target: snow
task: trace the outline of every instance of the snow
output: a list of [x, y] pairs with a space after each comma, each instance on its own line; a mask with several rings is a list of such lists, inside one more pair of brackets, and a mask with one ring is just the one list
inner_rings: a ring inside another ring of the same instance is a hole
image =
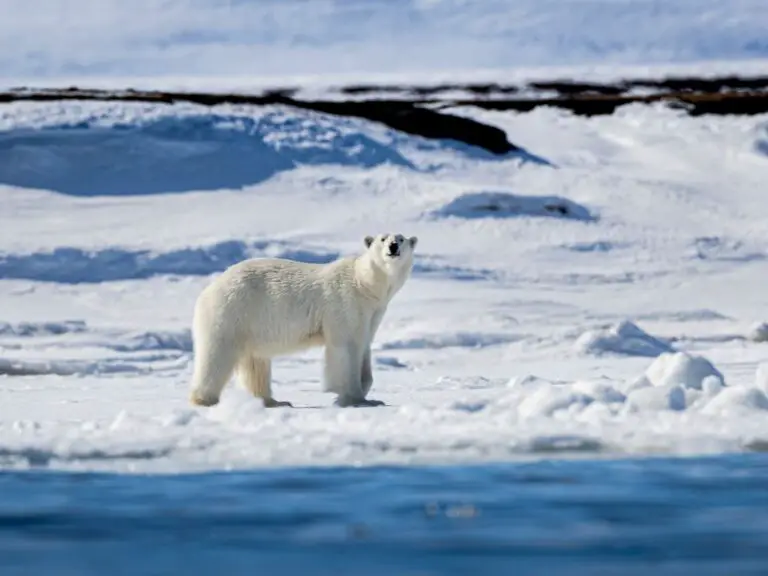
[[[522, 114], [460, 107], [449, 110], [501, 128], [524, 152], [497, 157], [466, 146], [403, 135], [375, 123], [273, 106], [263, 107], [73, 102], [2, 104], [0, 112], [0, 467], [141, 472], [179, 472], [293, 465], [460, 463], [538, 458], [713, 454], [764, 449], [768, 440], [768, 374], [763, 321], [768, 315], [765, 287], [768, 222], [765, 199], [767, 115], [695, 117], [658, 105], [624, 105], [613, 115], [588, 118], [545, 107]], [[612, 79], [622, 75], [765, 73], [768, 5], [761, 0], [600, 1], [492, 2], [227, 2], [181, 0], [127, 4], [114, 0], [21, 2], [9, 0], [0, 11], [0, 84], [86, 85], [229, 90], [299, 83], [311, 94], [344, 82], [475, 80], [509, 82], [534, 78]], [[374, 398], [387, 402], [381, 409], [338, 409], [321, 389], [322, 351], [313, 350], [274, 361], [274, 394], [297, 408], [267, 409], [232, 382], [216, 408], [194, 408], [188, 402], [192, 347], [189, 330], [194, 299], [213, 276], [245, 257], [273, 256], [322, 263], [361, 250], [364, 235], [390, 231], [419, 236], [413, 277], [390, 305], [374, 345]]]
[[[2, 146], [27, 162], [0, 164], [4, 210], [0, 215], [0, 373], [0, 461], [3, 467], [43, 467], [144, 472], [226, 469], [257, 466], [453, 462], [552, 457], [711, 453], [750, 450], [765, 444], [768, 414], [764, 380], [764, 345], [742, 336], [767, 311], [763, 288], [767, 227], [761, 191], [768, 167], [754, 146], [768, 117], [692, 117], [661, 107], [627, 106], [611, 117], [577, 118], [555, 109], [513, 114], [463, 109], [459, 112], [504, 127], [510, 138], [549, 162], [531, 162], [518, 155], [493, 158], [451, 145], [402, 135], [371, 123], [283, 109], [245, 109], [74, 102], [6, 105], [2, 112]], [[363, 235], [391, 230], [420, 236], [413, 277], [391, 305], [374, 345], [375, 381], [372, 396], [388, 403], [381, 409], [338, 409], [321, 389], [321, 350], [277, 359], [274, 369], [276, 397], [294, 402], [295, 409], [266, 409], [232, 382], [217, 408], [193, 408], [187, 401], [192, 352], [189, 327], [194, 299], [210, 278], [241, 258], [269, 255], [322, 263], [361, 249]], [[286, 168], [232, 187], [226, 158], [237, 148], [241, 164], [285, 158]], [[492, 199], [520, 207], [515, 214], [443, 212], [446, 207]], [[550, 217], [529, 209], [553, 200], [583, 209], [591, 218]], [[193, 187], [189, 164], [210, 174]], [[28, 187], [22, 176], [38, 178], [37, 187]], [[82, 165], [94, 171], [94, 181], [83, 176]], [[192, 162], [178, 147], [192, 146]], [[54, 171], [38, 170], [53, 157]]]

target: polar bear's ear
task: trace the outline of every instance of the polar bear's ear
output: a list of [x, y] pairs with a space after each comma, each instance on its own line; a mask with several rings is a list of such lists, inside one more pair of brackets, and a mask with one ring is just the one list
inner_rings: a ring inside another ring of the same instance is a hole
[[375, 238], [369, 235], [364, 238], [364, 241], [366, 248], [369, 248], [373, 242]]
[[413, 236], [409, 238], [409, 242], [412, 249], [416, 247], [418, 240], [419, 239], [415, 236]]

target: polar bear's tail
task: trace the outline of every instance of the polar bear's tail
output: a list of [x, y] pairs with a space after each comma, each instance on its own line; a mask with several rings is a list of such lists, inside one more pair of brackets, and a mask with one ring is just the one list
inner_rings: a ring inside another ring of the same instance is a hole
[[190, 399], [192, 403], [201, 406], [212, 406], [217, 404], [223, 389], [231, 378], [238, 358], [239, 348], [234, 338], [229, 337], [224, 326], [203, 314], [196, 311], [193, 327], [193, 339], [194, 365]]

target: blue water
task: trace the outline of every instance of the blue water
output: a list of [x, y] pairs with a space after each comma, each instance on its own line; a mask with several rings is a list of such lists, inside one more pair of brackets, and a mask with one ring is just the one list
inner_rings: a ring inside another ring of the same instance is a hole
[[768, 455], [754, 454], [702, 459], [654, 459], [615, 461], [558, 461], [466, 467], [398, 467], [299, 469], [169, 476], [133, 476], [39, 472], [0, 474], [0, 575], [28, 575], [270, 574], [289, 575], [537, 575], [636, 574], [735, 575], [768, 573]]

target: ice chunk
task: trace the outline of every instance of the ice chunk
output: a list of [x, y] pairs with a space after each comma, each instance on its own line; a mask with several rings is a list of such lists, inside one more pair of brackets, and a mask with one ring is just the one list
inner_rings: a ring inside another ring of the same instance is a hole
[[643, 388], [632, 391], [627, 398], [627, 406], [632, 409], [644, 411], [651, 411], [674, 410], [676, 411], [685, 410], [686, 406], [686, 396], [685, 391], [681, 385], [674, 384], [670, 385]]
[[[663, 353], [646, 369], [645, 376], [653, 386], [668, 386], [678, 384], [686, 388], [701, 390], [705, 379], [710, 376], [719, 380], [720, 384], [724, 386], [724, 378], [722, 374], [713, 364], [703, 357], [692, 355], [684, 352]], [[709, 387], [714, 386], [710, 382]]]
[[704, 414], [716, 414], [723, 415], [729, 413], [744, 411], [761, 410], [768, 410], [768, 397], [763, 391], [753, 387], [729, 387], [723, 390], [703, 407], [701, 411]]
[[587, 331], [580, 336], [574, 344], [577, 351], [584, 354], [599, 355], [606, 353], [646, 357], [655, 357], [663, 353], [674, 351], [669, 344], [646, 333], [633, 323], [628, 321], [624, 321], [601, 329]]

